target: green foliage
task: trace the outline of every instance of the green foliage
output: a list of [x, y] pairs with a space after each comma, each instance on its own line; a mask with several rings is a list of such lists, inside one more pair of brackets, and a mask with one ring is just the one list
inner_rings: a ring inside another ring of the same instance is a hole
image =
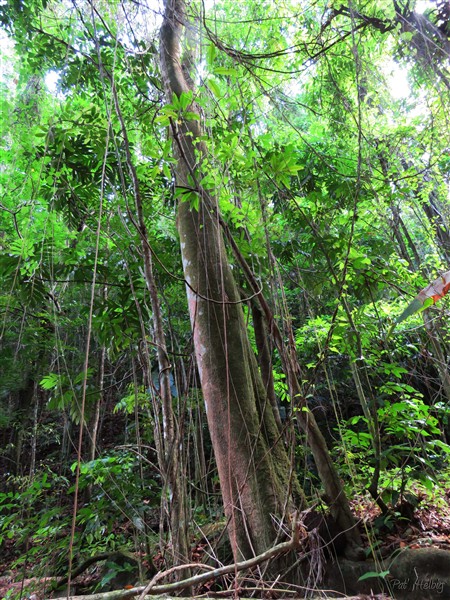
[[[149, 512], [159, 504], [159, 485], [151, 478], [147, 479], [145, 492], [139, 482], [137, 454], [122, 449], [80, 466], [79, 490], [81, 497], [89, 491], [88, 500], [81, 505], [77, 513], [74, 546], [77, 554], [90, 556], [100, 552], [116, 550], [130, 544], [130, 535], [126, 533], [129, 524], [144, 541], [146, 533], [145, 523]], [[56, 569], [65, 568], [69, 545], [74, 482], [73, 473], [77, 465], [72, 465], [72, 474], [68, 473], [67, 477], [59, 475], [44, 466], [32, 477], [18, 477], [10, 476], [5, 485], [6, 491], [0, 491], [0, 551], [5, 550], [10, 540], [14, 542], [15, 567], [27, 562], [44, 565], [50, 560]]]
[[[422, 395], [410, 385], [394, 382], [385, 383], [379, 391], [380, 398], [385, 398], [378, 409], [378, 421], [381, 433], [383, 448], [381, 455], [382, 483], [396, 490], [397, 495], [402, 493], [406, 485], [410, 486], [414, 482], [418, 482], [429, 490], [433, 489], [437, 483], [436, 472], [447, 464], [447, 458], [450, 452], [450, 446], [439, 439], [441, 432], [438, 419], [433, 414], [433, 408], [425, 404]], [[374, 460], [372, 440], [367, 427], [367, 419], [363, 416], [356, 416], [349, 419], [340, 430], [347, 460], [356, 465], [360, 474], [360, 485], [365, 488], [373, 470]], [[400, 369], [399, 376], [404, 369]], [[391, 498], [390, 502], [395, 503]]]
[[[193, 99], [193, 94], [192, 90], [187, 92], [183, 92], [179, 97], [174, 93], [171, 104], [167, 104], [159, 110], [159, 114], [156, 118], [155, 121], [163, 126], [169, 126], [172, 122], [177, 123], [181, 123], [183, 119], [188, 121], [191, 120], [200, 120], [199, 115], [195, 112], [186, 110], [192, 105]], [[170, 171], [167, 171], [166, 176], [170, 178]]]
[[[124, 526], [120, 527], [118, 523], [129, 520], [139, 535], [143, 536], [146, 531], [145, 524], [148, 511], [158, 506], [159, 501], [160, 487], [151, 477], [146, 480], [146, 487], [145, 492], [139, 483], [138, 470], [138, 461], [135, 453], [130, 452], [125, 449], [116, 451], [89, 462], [80, 465], [79, 491], [89, 490], [90, 500], [77, 512], [77, 522], [82, 529], [79, 543], [85, 545], [91, 553], [114, 549], [123, 546], [126, 540], [121, 530]], [[76, 463], [70, 468], [75, 471]], [[73, 486], [68, 492], [74, 492]]]
[[68, 551], [68, 538], [67, 533], [70, 523], [69, 516], [56, 501], [49, 505], [48, 500], [50, 495], [56, 498], [66, 496], [70, 482], [66, 478], [55, 473], [44, 467], [33, 477], [16, 477], [10, 476], [6, 483], [6, 489], [10, 491], [0, 492], [0, 551], [5, 552], [8, 540], [14, 541], [15, 566], [21, 565], [29, 561], [44, 562], [51, 556], [56, 568], [60, 565], [57, 556], [62, 556]]
[[[79, 409], [81, 396], [84, 380], [89, 378], [92, 374], [92, 369], [89, 368], [87, 373], [80, 373], [72, 379], [65, 375], [60, 375], [53, 373], [45, 376], [40, 382], [41, 387], [45, 390], [52, 391], [48, 398], [48, 405], [49, 409], [56, 409], [61, 410], [68, 409], [70, 415], [74, 423], [79, 424], [81, 417]], [[87, 393], [89, 393], [89, 387], [87, 387]]]
[[[85, 377], [87, 406], [83, 425], [91, 432], [96, 407], [101, 409], [96, 459], [81, 465], [79, 486], [86, 499], [77, 516], [77, 549], [88, 554], [126, 542], [125, 521], [142, 535], [148, 510], [160, 501], [159, 474], [143, 460], [141, 443], [152, 444], [163, 418], [157, 394], [148, 394], [151, 364], [157, 355], [142, 260], [142, 243], [150, 245], [171, 359], [185, 390], [198, 384], [192, 359], [192, 342], [176, 224], [177, 203], [186, 201], [194, 211], [203, 210], [201, 188], [214, 196], [239, 249], [260, 283], [284, 338], [295, 342], [305, 394], [353, 492], [366, 488], [376, 465], [372, 423], [363, 409], [361, 396], [377, 418], [381, 441], [381, 485], [399, 493], [416, 481], [429, 488], [443, 481], [448, 471], [449, 399], [441, 369], [449, 348], [446, 299], [431, 309], [433, 331], [416, 314], [387, 336], [395, 319], [421, 289], [449, 267], [450, 243], [448, 120], [448, 81], [438, 53], [425, 65], [414, 32], [400, 33], [392, 2], [367, 2], [350, 16], [323, 3], [305, 5], [299, 14], [297, 2], [244, 2], [235, 16], [236, 3], [215, 2], [198, 21], [200, 43], [191, 74], [197, 87], [163, 102], [156, 29], [137, 3], [99, 3], [87, 18], [80, 9], [49, 1], [1, 2], [0, 26], [15, 42], [2, 44], [2, 63], [8, 67], [0, 77], [2, 132], [0, 136], [0, 402], [1, 467], [7, 475], [0, 488], [0, 537], [17, 542], [17, 559], [25, 561], [23, 547], [29, 539], [36, 561], [55, 555], [59, 565], [66, 550], [70, 509], [54, 499], [73, 492], [73, 472], [50, 470], [50, 464], [75, 460], [68, 443], [81, 420], [80, 403]], [[198, 163], [181, 186], [173, 177], [175, 162], [171, 137], [187, 120], [203, 126], [206, 155], [197, 150]], [[200, 404], [196, 394], [188, 395], [173, 402], [186, 447], [197, 449], [203, 425], [192, 419]], [[273, 363], [275, 393], [281, 402], [290, 402], [287, 380], [275, 353]], [[389, 70], [409, 81], [410, 93], [395, 98]], [[231, 250], [229, 258], [244, 298], [252, 294]], [[137, 224], [136, 185], [140, 190], [147, 239]], [[207, 473], [202, 456], [202, 487], [216, 489], [215, 468]], [[363, 380], [358, 396], [352, 368], [356, 364]], [[49, 461], [31, 477], [33, 451], [37, 462]], [[202, 497], [194, 514], [203, 515], [209, 500]], [[254, 342], [249, 309], [244, 308], [250, 339]], [[48, 91], [48, 75], [58, 79], [55, 91]], [[89, 330], [88, 372], [84, 373]]]
[[275, 391], [279, 400], [282, 402], [290, 402], [289, 390], [288, 386], [286, 382], [286, 377], [284, 373], [279, 373], [275, 371], [273, 373], [274, 385]]

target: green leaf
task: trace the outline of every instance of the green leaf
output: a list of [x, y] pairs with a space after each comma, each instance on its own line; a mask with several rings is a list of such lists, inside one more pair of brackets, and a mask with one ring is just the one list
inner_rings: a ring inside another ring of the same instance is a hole
[[172, 101], [173, 107], [178, 110], [183, 111], [192, 103], [193, 97], [193, 93], [191, 90], [187, 92], [182, 92], [180, 96], [178, 96], [174, 93], [172, 97]]
[[17, 239], [12, 241], [9, 246], [8, 250], [9, 254], [21, 257], [22, 259], [26, 259], [33, 256], [34, 252], [33, 248], [34, 244], [34, 240], [28, 236], [27, 238]]
[[188, 111], [187, 111], [183, 113], [183, 117], [187, 120], [195, 120], [199, 121], [200, 120], [200, 116], [196, 113]]
[[210, 78], [207, 80], [207, 84], [209, 88], [216, 98], [220, 99], [223, 95], [217, 82]]
[[387, 571], [377, 572], [371, 571], [366, 573], [358, 578], [358, 581], [363, 581], [372, 578], [380, 578], [384, 579], [388, 575], [390, 571], [386, 570]]
[[54, 373], [51, 373], [43, 377], [39, 383], [43, 389], [48, 390], [55, 388], [58, 384], [60, 380], [60, 378], [58, 374]]
[[441, 440], [437, 439], [432, 441], [426, 442], [430, 445], [437, 447], [447, 454], [450, 455], [450, 445], [447, 444]]
[[218, 67], [214, 69], [214, 73], [220, 75], [222, 75], [234, 77], [238, 76], [238, 71], [234, 68], [220, 67]]
[[211, 68], [214, 62], [217, 52], [216, 45], [213, 43], [209, 43], [207, 47], [206, 53], [206, 57], [207, 65]]

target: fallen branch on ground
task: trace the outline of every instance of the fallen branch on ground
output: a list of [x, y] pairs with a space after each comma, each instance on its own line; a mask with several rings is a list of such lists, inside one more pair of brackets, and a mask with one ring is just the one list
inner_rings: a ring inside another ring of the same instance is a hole
[[[162, 585], [155, 585], [156, 582], [174, 571], [174, 568], [159, 573], [154, 577], [150, 583], [145, 586], [139, 586], [128, 590], [116, 590], [90, 595], [70, 596], [66, 596], [66, 600], [126, 600], [138, 596], [148, 598], [155, 600], [155, 596], [163, 594], [170, 593], [209, 581], [230, 573], [233, 573], [252, 568], [277, 556], [288, 552], [298, 548], [300, 544], [299, 534], [300, 530], [294, 519], [292, 536], [290, 540], [276, 545], [264, 552], [250, 559], [240, 562], [210, 570], [205, 573], [198, 574], [181, 581]], [[209, 566], [195, 563], [195, 567], [212, 569]], [[178, 568], [187, 568], [192, 567], [192, 565], [182, 565]], [[306, 532], [302, 530], [306, 537]]]
[[[389, 597], [385, 595], [365, 596], [357, 595], [359, 596], [324, 596], [322, 592], [320, 595], [311, 597], [310, 600], [389, 600]], [[188, 597], [173, 596], [169, 596], [165, 594], [155, 595], [147, 596], [147, 598], [151, 598], [151, 600], [193, 600], [192, 596]], [[104, 600], [108, 593], [104, 594], [97, 594], [85, 596], [73, 596], [72, 599], [76, 598], [96, 599], [99, 595]], [[204, 595], [198, 597], [202, 600], [218, 600], [218, 596], [202, 596]], [[254, 600], [254, 598], [248, 598], [240, 596], [239, 600]], [[230, 592], [230, 596], [232, 596], [234, 592]]]

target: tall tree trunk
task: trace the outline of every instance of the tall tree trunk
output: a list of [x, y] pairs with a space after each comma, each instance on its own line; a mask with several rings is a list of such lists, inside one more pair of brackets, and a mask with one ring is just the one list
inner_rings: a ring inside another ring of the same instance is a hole
[[29, 465], [22, 463], [29, 458], [23, 455], [24, 436], [26, 424], [25, 423], [37, 400], [37, 388], [36, 383], [32, 377], [28, 375], [23, 388], [19, 390], [15, 408], [15, 423], [12, 431], [11, 440], [11, 445], [14, 450], [13, 463], [14, 474], [23, 474]]
[[401, 257], [402, 258], [407, 261], [411, 271], [414, 272], [420, 262], [415, 265], [410, 255], [403, 237], [403, 232], [400, 230], [401, 226], [401, 219], [400, 214], [398, 209], [392, 201], [390, 205], [390, 210], [393, 218], [388, 220], [391, 227], [396, 241], [398, 246], [398, 250]]
[[[175, 167], [177, 188], [195, 190], [199, 200], [198, 210], [185, 201], [179, 203], [177, 220], [195, 351], [207, 413], [207, 417], [216, 459], [234, 556], [238, 560], [263, 552], [275, 542], [279, 533], [273, 517], [282, 521], [287, 512], [304, 505], [304, 496], [296, 478], [292, 476], [290, 463], [282, 442], [247, 335], [239, 294], [227, 257], [220, 222], [217, 200], [198, 185], [200, 162], [206, 152], [201, 140], [202, 132], [197, 120], [180, 120], [172, 125], [173, 146], [177, 162]], [[168, 101], [191, 90], [181, 64], [181, 38], [185, 17], [183, 0], [166, 0], [164, 19], [161, 29], [161, 65]], [[198, 112], [193, 104], [189, 111]]]
[[[328, 501], [332, 515], [338, 525], [345, 534], [348, 542], [348, 556], [360, 555], [361, 538], [338, 474], [335, 468], [324, 438], [318, 426], [313, 414], [309, 409], [299, 382], [300, 370], [293, 338], [292, 332], [288, 331], [289, 344], [285, 343], [275, 321], [274, 316], [267, 302], [261, 292], [258, 284], [247, 262], [240, 252], [233, 238], [227, 225], [221, 219], [221, 223], [227, 238], [251, 288], [259, 302], [280, 357], [284, 373], [286, 374], [290, 396], [297, 411], [296, 415], [298, 423], [304, 433], [314, 458]], [[336, 280], [332, 263], [327, 257], [330, 270]], [[314, 225], [310, 223], [311, 228], [315, 231]]]
[[105, 346], [103, 344], [100, 349], [100, 354], [99, 358], [97, 382], [99, 394], [94, 403], [88, 429], [89, 431], [89, 460], [92, 461], [95, 459], [97, 450], [97, 442], [100, 420], [100, 416], [103, 397], [104, 379], [105, 370], [106, 350]]
[[29, 475], [32, 480], [35, 473], [36, 458], [37, 444], [38, 428], [38, 424], [40, 404], [40, 397], [37, 382], [33, 382], [33, 417], [32, 434], [31, 441], [30, 460]]
[[430, 311], [427, 310], [423, 312], [423, 321], [433, 349], [433, 359], [441, 382], [444, 399], [447, 403], [450, 402], [450, 376], [448, 368], [449, 366], [446, 354], [441, 344], [441, 333], [439, 324], [434, 323]]
[[253, 300], [251, 306], [255, 336], [255, 341], [258, 353], [258, 361], [266, 394], [273, 409], [275, 419], [280, 432], [282, 432], [283, 428], [275, 392], [272, 368], [272, 354], [268, 342], [269, 337], [265, 321], [260, 307], [256, 300]]
[[[182, 440], [173, 407], [170, 374], [172, 367], [168, 354], [161, 307], [154, 271], [151, 247], [149, 241], [139, 180], [133, 159], [127, 130], [120, 106], [117, 92], [114, 81], [112, 81], [112, 92], [116, 114], [119, 120], [124, 144], [126, 160], [133, 188], [137, 219], [129, 212], [130, 217], [140, 236], [146, 285], [149, 293], [152, 316], [153, 334], [157, 357], [159, 382], [159, 395], [161, 403], [162, 425], [162, 437], [159, 449], [158, 459], [164, 484], [161, 496], [162, 512], [168, 513], [173, 560], [174, 566], [189, 562], [189, 549], [187, 533], [186, 480], [182, 472], [182, 454], [180, 450]], [[188, 570], [176, 572], [179, 578], [189, 577]], [[126, 183], [122, 179], [122, 187], [126, 195]]]
[[442, 257], [448, 262], [450, 255], [450, 235], [446, 221], [439, 206], [439, 199], [437, 191], [434, 189], [428, 194], [428, 200], [426, 200], [422, 203], [423, 209], [433, 229], [436, 239], [438, 249]]

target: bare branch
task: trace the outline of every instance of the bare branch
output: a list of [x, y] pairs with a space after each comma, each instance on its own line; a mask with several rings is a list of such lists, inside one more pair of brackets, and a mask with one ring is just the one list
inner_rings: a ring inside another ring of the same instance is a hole
[[[297, 549], [300, 545], [300, 531], [302, 534], [302, 540], [307, 535], [303, 527], [298, 527], [294, 519], [292, 538], [289, 541], [278, 544], [266, 551], [250, 559], [244, 561], [221, 567], [193, 576], [178, 582], [154, 586], [150, 588], [149, 585], [136, 587], [128, 590], [118, 590], [90, 595], [68, 596], [66, 600], [124, 600], [145, 594], [147, 589], [149, 593], [143, 597], [147, 599], [155, 600], [155, 596], [162, 594], [170, 593], [218, 578], [224, 575], [241, 571], [252, 568], [275, 557]], [[158, 573], [150, 583], [151, 584], [173, 572], [173, 568], [166, 571]], [[184, 565], [184, 567], [210, 569], [210, 566], [195, 563], [195, 565]]]

